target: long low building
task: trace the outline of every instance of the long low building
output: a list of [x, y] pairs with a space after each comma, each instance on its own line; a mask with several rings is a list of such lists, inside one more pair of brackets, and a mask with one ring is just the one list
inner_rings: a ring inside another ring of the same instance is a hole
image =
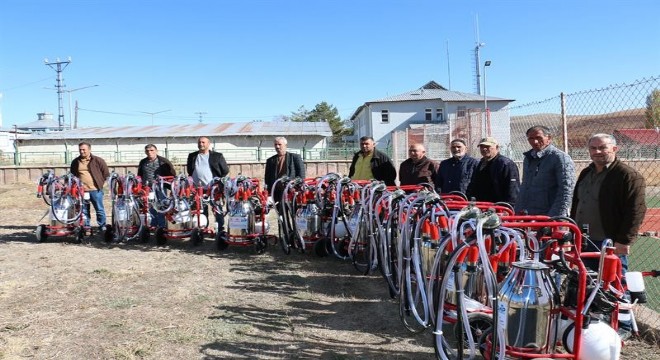
[[229, 162], [262, 161], [274, 154], [273, 139], [278, 136], [286, 137], [291, 151], [299, 153], [308, 152], [307, 158], [313, 161], [315, 154], [327, 149], [327, 139], [333, 134], [327, 122], [292, 122], [274, 121], [269, 122], [220, 123], [210, 124], [150, 126], [93, 127], [51, 132], [36, 133], [25, 139], [18, 139], [17, 149], [19, 153], [21, 164], [39, 163], [44, 164], [66, 164], [78, 155], [78, 144], [83, 141], [90, 142], [93, 153], [104, 158], [110, 163], [133, 163], [144, 157], [144, 146], [151, 143], [157, 146], [160, 153], [174, 162], [185, 162], [187, 154], [197, 149], [197, 137], [206, 136], [212, 140], [212, 149], [223, 153]]

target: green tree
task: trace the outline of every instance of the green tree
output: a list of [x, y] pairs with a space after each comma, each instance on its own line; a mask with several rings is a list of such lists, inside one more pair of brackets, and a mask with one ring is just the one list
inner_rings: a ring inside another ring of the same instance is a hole
[[647, 96], [646, 103], [647, 104], [645, 112], [646, 122], [646, 128], [652, 129], [660, 126], [660, 89], [655, 89]]
[[302, 106], [295, 112], [292, 112], [291, 116], [286, 117], [287, 120], [292, 121], [320, 122], [324, 121], [328, 123], [333, 134], [332, 142], [337, 142], [341, 141], [342, 136], [352, 134], [352, 129], [348, 126], [346, 126], [347, 122], [343, 121], [339, 115], [337, 108], [324, 101], [318, 104], [311, 111]]

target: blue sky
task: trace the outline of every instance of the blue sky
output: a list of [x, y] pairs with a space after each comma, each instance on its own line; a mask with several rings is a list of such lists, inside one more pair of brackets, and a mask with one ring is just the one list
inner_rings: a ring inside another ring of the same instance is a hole
[[80, 103], [79, 126], [151, 125], [151, 113], [170, 110], [153, 116], [155, 125], [196, 124], [200, 112], [205, 123], [271, 120], [298, 110], [301, 105], [310, 109], [323, 100], [337, 107], [342, 118], [347, 118], [364, 102], [412, 90], [432, 80], [457, 91], [474, 92], [474, 53], [477, 17], [481, 43], [481, 62], [493, 61], [487, 72], [487, 95], [515, 99], [517, 105], [557, 96], [560, 92], [571, 93], [660, 75], [660, 0], [557, 0], [551, 1], [517, 0], [450, 1], [440, 0], [346, 0], [254, 0], [218, 1], [61, 0], [57, 1], [5, 0], [0, 10], [0, 106], [4, 127], [34, 121], [38, 112], [51, 112], [57, 120], [57, 94], [53, 89], [57, 73], [42, 61], [73, 58], [63, 73], [64, 83], [69, 90], [98, 85], [64, 94], [64, 113], [68, 120], [69, 98]]

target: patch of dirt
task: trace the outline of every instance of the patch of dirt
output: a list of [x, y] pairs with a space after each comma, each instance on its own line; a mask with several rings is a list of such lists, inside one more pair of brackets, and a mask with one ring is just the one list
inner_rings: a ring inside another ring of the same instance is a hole
[[[34, 229], [47, 209], [42, 200], [36, 198], [33, 184], [0, 187], [3, 200], [0, 209], [0, 358], [73, 359], [358, 359], [435, 359], [430, 333], [412, 334], [405, 330], [398, 317], [398, 304], [390, 299], [384, 282], [380, 276], [360, 276], [349, 263], [329, 257], [319, 258], [312, 254], [283, 254], [279, 247], [271, 248], [263, 255], [256, 255], [251, 248], [232, 247], [221, 253], [214, 251], [213, 241], [207, 238], [201, 246], [192, 247], [189, 240], [169, 240], [165, 247], [155, 247], [153, 236], [150, 244], [111, 245], [104, 243], [101, 234], [94, 235], [88, 244], [71, 244], [72, 238], [55, 238], [45, 243], [36, 243]], [[624, 349], [623, 359], [657, 359], [658, 347], [632, 341]]]

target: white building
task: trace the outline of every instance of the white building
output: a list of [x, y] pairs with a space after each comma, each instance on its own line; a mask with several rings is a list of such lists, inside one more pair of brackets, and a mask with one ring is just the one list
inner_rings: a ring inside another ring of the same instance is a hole
[[[372, 136], [381, 150], [387, 147], [393, 142], [392, 133], [409, 129], [414, 129], [431, 124], [435, 132], [444, 133], [447, 139], [458, 137], [464, 138], [473, 143], [483, 136], [493, 136], [497, 138], [502, 146], [506, 147], [510, 142], [510, 117], [505, 107], [514, 100], [489, 96], [486, 98], [481, 95], [448, 90], [434, 81], [431, 81], [420, 88], [400, 94], [366, 102], [355, 111], [351, 118], [355, 128], [355, 135], [357, 139], [363, 136]], [[486, 105], [489, 111], [489, 117], [484, 113]]]

